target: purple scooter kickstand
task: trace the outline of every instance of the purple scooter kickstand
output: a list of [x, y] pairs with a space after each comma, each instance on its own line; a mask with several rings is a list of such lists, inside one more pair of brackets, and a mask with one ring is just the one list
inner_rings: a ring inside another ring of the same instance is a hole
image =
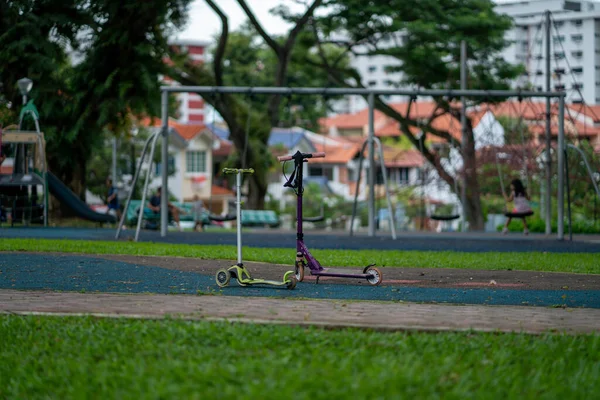
[[316, 276], [317, 285], [320, 277], [325, 276], [330, 277], [349, 278], [366, 279], [370, 284], [375, 285], [381, 284], [383, 277], [381, 271], [372, 264], [364, 268], [362, 273], [347, 273], [339, 271], [334, 271], [328, 268], [324, 268], [313, 256], [304, 242], [303, 225], [303, 210], [302, 206], [303, 194], [303, 165], [311, 158], [324, 158], [326, 154], [322, 152], [314, 153], [302, 153], [298, 151], [293, 155], [278, 157], [278, 161], [283, 162], [293, 160], [295, 168], [289, 179], [283, 186], [293, 188], [297, 196], [297, 233], [295, 271], [296, 278], [300, 283], [304, 278], [304, 271], [305, 267], [309, 268], [310, 274]]

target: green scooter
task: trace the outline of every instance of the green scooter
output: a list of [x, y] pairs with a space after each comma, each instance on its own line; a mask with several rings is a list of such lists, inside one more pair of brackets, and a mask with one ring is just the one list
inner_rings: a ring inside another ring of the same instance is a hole
[[224, 168], [223, 171], [226, 174], [236, 174], [236, 186], [237, 190], [236, 197], [237, 240], [237, 263], [226, 269], [219, 269], [216, 273], [216, 282], [218, 286], [222, 288], [227, 286], [232, 278], [236, 279], [240, 286], [263, 285], [280, 286], [284, 286], [288, 289], [294, 289], [297, 283], [294, 271], [287, 271], [284, 275], [282, 281], [278, 281], [252, 278], [248, 270], [244, 265], [242, 261], [242, 248], [241, 225], [241, 194], [242, 174], [246, 173], [251, 174], [255, 172], [252, 168], [246, 169]]

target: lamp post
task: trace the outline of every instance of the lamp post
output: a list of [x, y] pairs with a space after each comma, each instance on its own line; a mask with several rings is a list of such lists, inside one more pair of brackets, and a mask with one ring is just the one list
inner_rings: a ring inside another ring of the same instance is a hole
[[23, 100], [23, 104], [24, 106], [27, 102], [27, 96], [30, 91], [32, 88], [33, 84], [32, 80], [26, 77], [23, 78], [17, 81], [18, 86]]

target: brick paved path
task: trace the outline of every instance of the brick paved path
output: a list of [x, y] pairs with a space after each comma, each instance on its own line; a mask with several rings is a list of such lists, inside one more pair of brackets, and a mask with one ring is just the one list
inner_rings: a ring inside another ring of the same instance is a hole
[[373, 302], [365, 301], [357, 302], [322, 300], [287, 300], [268, 298], [254, 298], [227, 296], [152, 295], [140, 294], [133, 295], [113, 294], [91, 294], [30, 291], [0, 290], [0, 312], [14, 313], [88, 314], [145, 318], [159, 318], [169, 315], [189, 319], [225, 320], [244, 322], [277, 323], [334, 327], [354, 327], [384, 330], [399, 330], [412, 329], [437, 331], [452, 330], [467, 330], [540, 333], [550, 330], [569, 333], [581, 333], [600, 332], [600, 309], [572, 309], [510, 306], [471, 306]]

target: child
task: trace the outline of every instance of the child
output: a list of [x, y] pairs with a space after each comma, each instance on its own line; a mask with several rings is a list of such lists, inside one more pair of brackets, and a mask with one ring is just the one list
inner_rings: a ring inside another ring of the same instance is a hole
[[108, 208], [107, 213], [110, 215], [116, 216], [118, 222], [121, 218], [121, 213], [119, 205], [118, 193], [116, 189], [113, 185], [112, 178], [106, 178], [106, 186], [108, 190], [107, 197], [107, 204]]
[[194, 195], [194, 220], [195, 224], [194, 226], [194, 230], [198, 231], [202, 231], [203, 229], [203, 225], [202, 223], [204, 211], [204, 204], [202, 200], [200, 199], [198, 195]]
[[[526, 213], [532, 210], [531, 209], [528, 200], [530, 200], [529, 196], [526, 191], [520, 179], [514, 179], [511, 183], [511, 193], [509, 197], [504, 196], [507, 202], [514, 201], [514, 207], [511, 213]], [[524, 227], [524, 234], [528, 235], [529, 232], [525, 216], [521, 217]], [[507, 234], [509, 225], [512, 218], [508, 216], [508, 218], [502, 232], [503, 234]]]

